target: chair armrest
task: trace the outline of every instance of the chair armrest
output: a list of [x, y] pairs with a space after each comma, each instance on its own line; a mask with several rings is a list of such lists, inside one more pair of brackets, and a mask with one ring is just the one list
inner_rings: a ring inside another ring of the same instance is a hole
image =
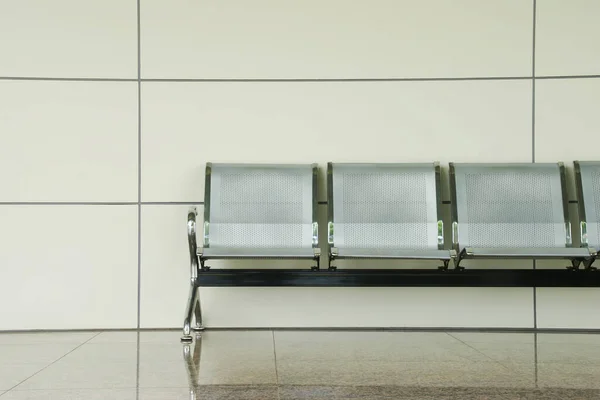
[[197, 242], [196, 237], [196, 223], [197, 211], [196, 207], [191, 207], [188, 212], [187, 226], [188, 246], [189, 244], [190, 259], [191, 279], [195, 280], [197, 276], [198, 268]]

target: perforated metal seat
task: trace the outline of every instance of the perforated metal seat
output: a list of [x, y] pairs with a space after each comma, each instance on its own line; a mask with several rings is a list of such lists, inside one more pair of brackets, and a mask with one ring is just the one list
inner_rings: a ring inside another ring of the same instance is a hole
[[438, 163], [422, 164], [348, 164], [328, 163], [328, 188], [329, 204], [328, 240], [330, 247], [330, 259], [433, 259], [449, 261], [452, 257], [453, 250], [444, 250], [443, 227], [440, 211], [440, 168]]
[[588, 248], [573, 248], [565, 183], [565, 171], [562, 163], [552, 164], [458, 164], [450, 163], [451, 188], [453, 199], [453, 244], [458, 253], [457, 264], [464, 258], [560, 258], [572, 260], [574, 265], [591, 256]]
[[[582, 246], [588, 246], [592, 251], [596, 251], [600, 250], [600, 162], [589, 162], [575, 161], [576, 183], [578, 194], [578, 205]], [[587, 263], [587, 267], [591, 266], [593, 259], [590, 259]], [[597, 254], [595, 258], [599, 258]]]
[[318, 246], [317, 202], [317, 164], [307, 165], [223, 164], [207, 163], [206, 170], [203, 234], [203, 246], [200, 250], [196, 243], [196, 208], [188, 212], [188, 238], [191, 261], [191, 281], [182, 340], [191, 341], [190, 333], [192, 320], [196, 319], [196, 329], [201, 329], [201, 316], [198, 295], [198, 275], [205, 267], [205, 260], [224, 259], [297, 259], [314, 260], [318, 268], [320, 253]]
[[201, 259], [230, 258], [300, 258], [316, 259], [318, 254], [318, 228], [316, 218], [316, 189], [317, 165], [267, 165], [245, 164], [209, 164], [206, 169], [206, 180], [203, 235], [203, 248], [199, 253]]

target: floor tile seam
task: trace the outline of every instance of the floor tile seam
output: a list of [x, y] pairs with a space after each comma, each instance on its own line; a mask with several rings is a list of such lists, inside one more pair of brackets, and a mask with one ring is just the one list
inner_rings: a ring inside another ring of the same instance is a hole
[[281, 398], [280, 390], [279, 385], [279, 374], [277, 361], [276, 342], [275, 335], [275, 331], [271, 330], [272, 337], [273, 351], [273, 357], [275, 374], [277, 389], [277, 399], [280, 400]]
[[452, 337], [466, 346], [471, 349], [482, 355], [495, 363], [499, 364], [501, 366], [505, 369], [510, 372], [513, 372], [512, 369], [505, 365], [501, 362], [484, 353], [481, 351], [470, 345], [466, 342], [453, 335], [449, 332], [446, 332], [446, 334]]
[[3, 395], [12, 391], [27, 381], [40, 373], [56, 363], [84, 345], [102, 333], [98, 332], [87, 340], [75, 347], [71, 350], [65, 354], [55, 360], [44, 367], [23, 380], [18, 383], [14, 386], [7, 390]]

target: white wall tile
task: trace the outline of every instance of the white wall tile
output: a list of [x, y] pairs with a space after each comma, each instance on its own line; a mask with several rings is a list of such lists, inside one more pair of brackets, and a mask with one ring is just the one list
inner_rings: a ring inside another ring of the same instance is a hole
[[0, 284], [0, 330], [56, 329], [135, 328], [137, 323], [137, 206], [44, 206], [36, 205], [16, 206], [0, 205], [0, 265], [2, 278]]
[[[533, 327], [532, 288], [289, 288], [238, 288], [200, 288], [205, 326], [213, 327], [438, 327]], [[181, 327], [189, 286], [189, 259], [186, 235], [187, 206], [175, 205], [143, 206], [142, 221], [141, 328]], [[244, 262], [245, 268], [264, 267], [266, 263]]]
[[474, 0], [373, 0], [369, 1], [319, 0], [291, 1], [261, 0], [249, 2], [242, 0], [197, 1], [177, 0], [173, 1], [143, 0], [141, 4], [142, 74], [145, 78], [321, 78], [416, 77], [523, 76], [531, 76], [532, 69], [533, 6], [531, 1], [511, 0], [489, 2]]
[[[563, 80], [537, 80], [536, 85], [536, 160], [542, 162], [565, 161], [570, 168], [572, 160], [600, 160], [600, 154], [594, 144], [600, 131], [600, 121], [598, 117], [597, 106], [600, 102], [600, 79], [567, 79]], [[557, 328], [596, 329], [600, 328], [600, 318], [596, 306], [600, 301], [600, 288], [537, 288], [537, 308], [538, 328]], [[565, 268], [567, 262], [538, 261], [539, 268]], [[579, 239], [578, 220], [572, 222], [574, 235]], [[576, 199], [571, 178], [570, 195], [572, 199]], [[576, 206], [568, 208], [572, 214], [576, 214]]]
[[596, 0], [538, 0], [536, 7], [536, 75], [540, 76], [549, 75], [600, 75], [600, 49], [598, 45], [600, 38], [600, 25], [598, 21], [600, 14], [600, 3]]
[[600, 329], [600, 314], [597, 307], [600, 303], [600, 288], [537, 288], [537, 327], [542, 328], [588, 329]]
[[[190, 260], [188, 247], [186, 226], [188, 206], [176, 205], [143, 205], [141, 219], [141, 256], [140, 323], [142, 328], [177, 327], [182, 326], [188, 293], [190, 276]], [[202, 222], [198, 222], [198, 230]], [[202, 213], [201, 205], [198, 212]]]
[[203, 200], [204, 165], [206, 161], [223, 162], [289, 162], [366, 161], [389, 162], [418, 161], [531, 161], [531, 81], [513, 81], [301, 83], [165, 83], [149, 82], [142, 85], [142, 201], [199, 201]]
[[562, 160], [569, 163], [573, 160], [600, 160], [600, 153], [596, 144], [600, 133], [600, 118], [597, 107], [600, 103], [600, 78], [595, 79], [576, 79], [536, 80], [536, 122], [535, 136], [536, 140], [536, 161], [546, 161], [550, 162]]
[[205, 325], [211, 327], [474, 327], [505, 327], [518, 328], [533, 327], [532, 289], [526, 288], [337, 288], [202, 288], [201, 293]]
[[2, 57], [0, 64], [0, 76], [36, 77], [119, 78], [137, 78], [137, 5], [135, 0], [94, 0], [90, 1], [68, 0], [20, 0], [0, 2], [0, 53]]
[[0, 170], [0, 201], [137, 201], [137, 84], [126, 82], [7, 81], [0, 81]]
[[[596, 104], [600, 103], [600, 79], [545, 79], [536, 81], [535, 128], [535, 154], [537, 162], [564, 162], [567, 169], [567, 188], [569, 200], [577, 200], [572, 160], [598, 160], [600, 156], [593, 146], [587, 145], [596, 141], [597, 133], [600, 129], [600, 120], [597, 116]], [[570, 204], [569, 211], [571, 220], [574, 245], [578, 246], [580, 242], [579, 222], [576, 204]], [[544, 260], [537, 263], [543, 267], [551, 267], [564, 268], [567, 263], [563, 262]]]

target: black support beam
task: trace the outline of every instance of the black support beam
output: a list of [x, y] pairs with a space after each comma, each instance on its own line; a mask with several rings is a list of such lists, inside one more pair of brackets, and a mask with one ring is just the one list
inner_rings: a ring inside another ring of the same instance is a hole
[[600, 271], [556, 269], [536, 270], [510, 269], [466, 269], [462, 271], [451, 270], [384, 269], [340, 269], [335, 271], [323, 270], [316, 271], [292, 269], [212, 269], [200, 272], [198, 279], [199, 286], [208, 287], [231, 287], [235, 286], [258, 287], [292, 286], [301, 287], [600, 287]]

